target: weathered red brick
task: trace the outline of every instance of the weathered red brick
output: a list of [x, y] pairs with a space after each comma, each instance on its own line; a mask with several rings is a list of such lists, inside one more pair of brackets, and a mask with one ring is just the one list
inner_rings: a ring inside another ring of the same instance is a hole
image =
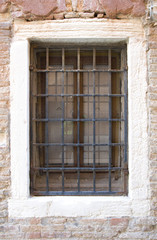
[[41, 233], [39, 232], [29, 232], [31, 233], [27, 233], [27, 239], [40, 239], [41, 237]]
[[41, 238], [44, 239], [54, 239], [55, 237], [56, 236], [54, 232], [53, 233], [47, 232], [42, 232], [41, 234]]
[[100, 4], [98, 0], [84, 0], [83, 6], [83, 10], [85, 11], [94, 12], [100, 12], [98, 13], [103, 12], [106, 10], [100, 5]]
[[93, 0], [84, 0], [83, 9], [84, 11], [97, 12], [105, 12], [107, 17], [115, 18], [118, 14], [130, 15], [137, 16], [141, 16], [145, 14], [145, 5], [143, 0], [101, 0], [97, 1]]
[[59, 14], [54, 14], [53, 17], [55, 20], [64, 19], [64, 14], [62, 13], [57, 13]]
[[145, 14], [146, 8], [143, 0], [132, 0], [133, 3], [134, 1], [134, 6], [132, 11], [132, 15], [138, 17], [143, 16]]
[[46, 16], [50, 14], [52, 12], [56, 10], [58, 12], [65, 11], [66, 9], [65, 5], [65, 1], [61, 0], [62, 1], [52, 0], [40, 0], [42, 1], [36, 0], [26, 0], [28, 1], [22, 0], [11, 0], [11, 2], [15, 4], [21, 8], [24, 14], [29, 14], [27, 13], [33, 14], [39, 16]]
[[128, 223], [128, 219], [124, 218], [112, 218], [110, 221], [111, 226], [122, 225], [126, 225], [127, 227]]
[[33, 225], [41, 224], [41, 219], [39, 218], [31, 218], [30, 220], [30, 224]]

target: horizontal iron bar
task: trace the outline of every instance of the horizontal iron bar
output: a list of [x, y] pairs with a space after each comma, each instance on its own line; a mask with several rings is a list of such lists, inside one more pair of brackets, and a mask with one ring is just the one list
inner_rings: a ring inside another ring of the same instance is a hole
[[[46, 53], [46, 48], [48, 47], [51, 54], [51, 50], [53, 51], [58, 50], [62, 51], [62, 48], [64, 48], [66, 52], [66, 50], [70, 50], [77, 51], [79, 47], [80, 51], [83, 51], [81, 50], [90, 51], [88, 50], [93, 51], [93, 47], [94, 48], [97, 50], [105, 51], [112, 50], [119, 50], [126, 49], [126, 45], [125, 44], [121, 45], [104, 45], [104, 43], [98, 41], [98, 39], [92, 39], [92, 42], [89, 43], [89, 37], [88, 39], [83, 39], [83, 41], [78, 40], [78, 38], [73, 38], [75, 39], [69, 40], [69, 42], [59, 41], [55, 39], [53, 43], [43, 42], [45, 43], [38, 42], [32, 43], [32, 47], [38, 52], [39, 51], [43, 51], [43, 49]], [[87, 41], [89, 44], [87, 46]], [[77, 41], [77, 45], [76, 47], [76, 43]]]
[[88, 146], [125, 146], [125, 144], [119, 143], [103, 144], [96, 144], [80, 143], [33, 143], [34, 146], [83, 146], [81, 147]]
[[123, 94], [39, 94], [35, 95], [35, 94], [31, 96], [36, 97], [124, 97], [127, 95]]
[[62, 171], [69, 170], [67, 171], [72, 170], [79, 171], [77, 170], [84, 171], [93, 171], [108, 170], [114, 171], [119, 170], [125, 170], [123, 171], [127, 170], [125, 168], [117, 167], [94, 167], [96, 168], [92, 167], [34, 167], [31, 169], [35, 171], [40, 170], [45, 170], [43, 171], [53, 170], [58, 170]]
[[44, 73], [49, 72], [58, 72], [73, 73], [78, 73], [78, 72], [82, 73], [80, 72], [84, 73], [88, 73], [99, 72], [97, 73], [102, 72], [108, 72], [115, 73], [113, 72], [117, 73], [120, 72], [120, 73], [125, 71], [125, 69], [120, 70], [116, 69], [110, 69], [106, 70], [108, 69], [103, 70], [99, 70], [95, 69], [91, 70], [80, 70], [82, 69], [73, 70], [57, 69], [54, 70], [49, 68], [50, 69], [31, 69], [30, 67], [30, 70], [33, 70], [31, 71], [39, 73], [42, 72], [40, 73], [44, 72], [42, 73], [46, 72]]
[[62, 121], [60, 122], [64, 121], [67, 122], [65, 121], [78, 122], [85, 122], [89, 121], [93, 122], [98, 121], [107, 122], [112, 121], [116, 122], [114, 121], [122, 122], [120, 121], [125, 121], [125, 119], [62, 119], [64, 118], [56, 119], [49, 119], [51, 118], [47, 119], [48, 118], [42, 119], [37, 119], [33, 118], [32, 120], [38, 122], [49, 122], [47, 121], [52, 122], [57, 122]]
[[56, 196], [63, 196], [61, 195], [68, 196], [99, 196], [120, 195], [127, 195], [123, 192], [121, 192], [111, 191], [112, 192], [106, 191], [82, 191], [78, 192], [72, 191], [64, 191], [66, 192], [58, 191], [59, 192], [53, 191], [48, 191], [50, 192], [44, 191], [32, 191], [32, 194], [35, 195], [39, 195]]

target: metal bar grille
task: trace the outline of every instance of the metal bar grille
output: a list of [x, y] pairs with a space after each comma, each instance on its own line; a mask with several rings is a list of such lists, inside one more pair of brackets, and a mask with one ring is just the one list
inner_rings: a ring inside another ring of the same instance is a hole
[[127, 194], [127, 143], [128, 145], [127, 123], [128, 119], [127, 114], [127, 80], [126, 49], [117, 47], [111, 48], [93, 46], [86, 48], [80, 46], [75, 48], [47, 46], [32, 46], [31, 71], [31, 89], [30, 120], [31, 124], [30, 133], [31, 139], [30, 143], [31, 147], [31, 193], [34, 195], [123, 195]]

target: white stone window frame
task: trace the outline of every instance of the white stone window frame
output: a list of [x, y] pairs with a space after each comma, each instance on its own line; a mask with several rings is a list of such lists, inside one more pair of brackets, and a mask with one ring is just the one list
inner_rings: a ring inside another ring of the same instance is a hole
[[[14, 23], [14, 34], [12, 39], [10, 57], [10, 81], [11, 103], [11, 120], [10, 131], [11, 153], [11, 196], [8, 203], [9, 209], [9, 216], [17, 218], [30, 217], [62, 216], [69, 217], [74, 217], [79, 216], [100, 218], [114, 216], [118, 217], [127, 216], [146, 216], [150, 215], [149, 203], [148, 154], [148, 133], [147, 129], [148, 123], [147, 100], [147, 75], [146, 52], [146, 44], [143, 26], [140, 19], [120, 20], [96, 19], [73, 19], [69, 20], [44, 21], [32, 22], [26, 22], [22, 20], [16, 20]], [[127, 42], [128, 74], [128, 132], [129, 152], [128, 156], [129, 160], [129, 196], [54, 196], [35, 197], [30, 196], [29, 183], [30, 185], [29, 170], [30, 165], [29, 152], [29, 82], [30, 40], [50, 42], [60, 41], [69, 43], [70, 39], [77, 39], [79, 42], [83, 39], [90, 43], [94, 38], [96, 42], [109, 43], [113, 42], [117, 44], [121, 42]]]

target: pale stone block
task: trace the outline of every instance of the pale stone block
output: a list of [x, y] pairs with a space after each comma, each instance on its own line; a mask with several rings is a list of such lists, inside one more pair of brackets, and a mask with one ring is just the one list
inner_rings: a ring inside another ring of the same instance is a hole
[[6, 144], [6, 132], [0, 131], [0, 147], [7, 145]]

